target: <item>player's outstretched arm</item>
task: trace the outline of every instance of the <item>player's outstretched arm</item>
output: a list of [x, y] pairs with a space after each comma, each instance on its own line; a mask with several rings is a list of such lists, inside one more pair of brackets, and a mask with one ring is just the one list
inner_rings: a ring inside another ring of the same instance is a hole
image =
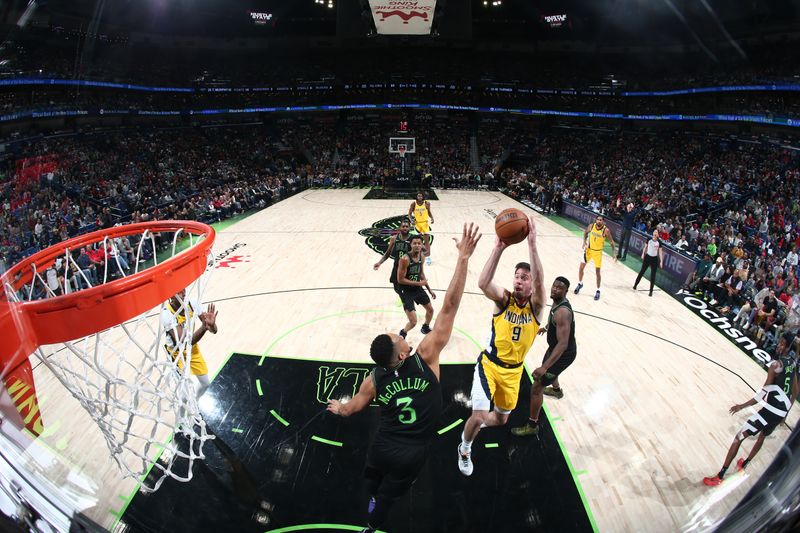
[[[198, 317], [201, 323], [199, 327], [194, 330], [191, 342], [192, 346], [196, 344], [202, 339], [206, 332], [217, 333], [216, 318], [218, 313], [213, 303], [208, 306], [207, 311], [199, 314]], [[199, 308], [200, 310], [199, 304], [195, 304]]]
[[372, 375], [368, 375], [362, 383], [357, 394], [351, 400], [346, 403], [336, 400], [328, 400], [327, 410], [336, 415], [346, 417], [361, 411], [367, 407], [376, 396], [376, 390], [373, 381]]
[[423, 340], [418, 347], [417, 351], [423, 359], [438, 376], [439, 354], [450, 339], [455, 317], [459, 307], [464, 290], [469, 260], [474, 251], [477, 244], [481, 237], [478, 227], [471, 223], [468, 228], [465, 222], [460, 240], [454, 238], [458, 252], [458, 257], [455, 270], [445, 295], [441, 310], [437, 316], [433, 330]]
[[397, 237], [396, 235], [391, 237], [386, 251], [378, 262], [373, 265], [374, 270], [378, 270], [381, 264], [386, 261], [386, 260], [391, 254], [393, 250]]
[[493, 280], [501, 255], [508, 245], [501, 240], [496, 235], [494, 247], [479, 277], [478, 285], [486, 297], [494, 302], [498, 309], [502, 309], [505, 305], [507, 296], [506, 291]]
[[[777, 372], [782, 371], [782, 363], [778, 360], [773, 360], [768, 367], [768, 374], [763, 387], [766, 387], [774, 383]], [[754, 397], [742, 404], [737, 404], [730, 408], [730, 414], [733, 414], [745, 408], [755, 405], [758, 401], [757, 397]], [[760, 391], [756, 393], [758, 395]]]
[[545, 291], [543, 267], [538, 252], [536, 234], [536, 226], [532, 215], [529, 220], [528, 238], [527, 236], [529, 250], [533, 290], [531, 300], [537, 321], [541, 323], [544, 310], [546, 303], [546, 295]]
[[587, 227], [584, 232], [584, 236], [583, 243], [582, 242], [583, 249], [586, 249], [588, 245], [588, 237], [591, 231], [593, 224], [594, 223], [590, 223]]

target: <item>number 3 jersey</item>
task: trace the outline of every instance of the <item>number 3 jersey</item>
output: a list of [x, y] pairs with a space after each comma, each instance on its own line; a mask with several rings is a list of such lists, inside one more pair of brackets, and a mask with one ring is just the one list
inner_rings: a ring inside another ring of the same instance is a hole
[[376, 389], [376, 401], [381, 410], [380, 421], [376, 439], [387, 440], [401, 444], [426, 444], [433, 435], [442, 409], [441, 387], [439, 381], [419, 354], [415, 353], [401, 362], [400, 366], [392, 370], [376, 367], [371, 375]]

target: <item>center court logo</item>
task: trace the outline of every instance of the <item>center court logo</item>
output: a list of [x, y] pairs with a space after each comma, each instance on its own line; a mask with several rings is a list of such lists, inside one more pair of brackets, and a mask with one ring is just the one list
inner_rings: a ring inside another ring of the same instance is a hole
[[[383, 219], [373, 223], [371, 227], [359, 231], [359, 235], [365, 237], [365, 244], [371, 249], [382, 256], [388, 248], [389, 241], [393, 235], [398, 233], [401, 222], [408, 219], [407, 215], [401, 215]], [[430, 241], [432, 245], [434, 240], [434, 236], [430, 234]], [[414, 234], [414, 229], [412, 225], [410, 234]]]
[[726, 316], [722, 316], [708, 306], [706, 302], [692, 294], [682, 290], [675, 295], [685, 306], [691, 309], [708, 323], [721, 332], [725, 334], [728, 339], [736, 345], [749, 356], [763, 366], [766, 367], [772, 359], [771, 355], [767, 352], [759, 348], [755, 342], [745, 335], [745, 333], [735, 328]]

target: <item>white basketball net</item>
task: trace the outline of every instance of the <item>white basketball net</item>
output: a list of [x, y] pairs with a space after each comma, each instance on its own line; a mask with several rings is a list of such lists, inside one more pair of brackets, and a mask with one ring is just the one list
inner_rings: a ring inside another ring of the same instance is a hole
[[402, 144], [398, 145], [398, 152], [400, 156], [401, 157], [405, 157], [406, 152], [407, 148], [406, 145]]
[[[200, 302], [214, 263], [211, 255], [206, 273], [186, 289], [186, 297], [174, 314], [186, 320], [180, 337], [173, 331], [179, 354], [174, 361], [167, 353], [160, 316], [165, 303], [116, 327], [57, 346], [40, 347], [35, 353], [37, 357], [69, 391], [89, 414], [101, 431], [112, 457], [125, 476], [141, 480], [141, 490], [148, 492], [156, 491], [167, 476], [183, 482], [191, 479], [193, 460], [204, 458], [203, 443], [214, 437], [208, 433], [197, 403], [194, 381], [189, 371], [191, 360], [191, 342], [200, 310], [194, 310], [193, 317], [186, 302], [193, 300]], [[111, 275], [126, 276], [163, 261], [175, 254], [181, 232], [156, 234], [146, 231], [140, 236], [132, 236], [131, 240], [139, 240], [133, 264], [126, 271], [117, 239], [106, 239], [102, 242], [105, 257], [102, 283], [108, 281]], [[6, 292], [17, 301], [35, 299], [37, 295], [56, 296], [48, 282], [53, 276], [35, 271], [32, 283], [16, 293], [7, 285]], [[77, 275], [84, 286], [92, 286], [92, 277], [78, 267], [70, 251], [65, 251], [62, 262], [64, 281]], [[172, 249], [158, 253], [156, 237], [170, 236]], [[198, 236], [189, 236], [190, 246], [197, 242]], [[75, 263], [77, 274], [70, 268]]]

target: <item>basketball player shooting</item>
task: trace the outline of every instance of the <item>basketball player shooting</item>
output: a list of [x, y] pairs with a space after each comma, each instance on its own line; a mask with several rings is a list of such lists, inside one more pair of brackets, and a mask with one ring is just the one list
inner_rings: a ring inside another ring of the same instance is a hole
[[469, 260], [481, 236], [478, 227], [464, 224], [461, 240], [455, 239], [458, 255], [457, 263], [434, 328], [422, 341], [415, 352], [402, 336], [391, 334], [382, 334], [375, 337], [370, 348], [370, 355], [377, 366], [362, 383], [357, 394], [347, 403], [329, 399], [328, 411], [339, 416], [350, 416], [363, 410], [376, 400], [381, 412], [378, 430], [368, 453], [365, 475], [371, 497], [368, 507], [369, 525], [364, 531], [371, 532], [385, 527], [391, 505], [409, 489], [424, 465], [442, 408], [439, 358], [451, 335], [455, 318], [464, 290]]
[[482, 427], [504, 426], [517, 403], [525, 356], [534, 342], [543, 316], [546, 300], [543, 269], [537, 250], [535, 221], [529, 217], [527, 235], [530, 263], [520, 262], [514, 268], [513, 293], [496, 284], [493, 279], [502, 254], [509, 245], [498, 236], [493, 250], [479, 278], [479, 286], [486, 297], [494, 303], [491, 327], [491, 336], [486, 348], [481, 353], [475, 368], [471, 393], [472, 413], [464, 428], [461, 442], [458, 446], [458, 468], [463, 475], [470, 476], [473, 471], [471, 447]]

